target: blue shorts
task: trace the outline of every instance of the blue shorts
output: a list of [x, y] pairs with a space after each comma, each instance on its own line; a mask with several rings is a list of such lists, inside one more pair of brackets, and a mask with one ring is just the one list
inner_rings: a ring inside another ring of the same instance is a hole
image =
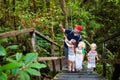
[[67, 59], [68, 57], [68, 48], [64, 47], [64, 54]]

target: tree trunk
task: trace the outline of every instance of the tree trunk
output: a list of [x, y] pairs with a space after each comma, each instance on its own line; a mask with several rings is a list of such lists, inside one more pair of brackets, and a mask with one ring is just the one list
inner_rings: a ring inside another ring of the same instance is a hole
[[32, 0], [33, 8], [33, 12], [36, 13], [36, 7], [35, 0]]
[[46, 0], [46, 3], [47, 11], [49, 14], [50, 8], [50, 0]]
[[65, 27], [66, 29], [68, 27], [67, 14], [66, 9], [66, 5], [65, 0], [60, 0], [60, 2], [61, 8], [63, 12], [64, 19], [63, 23], [65, 24], [63, 24]]
[[7, 18], [7, 2], [8, 1], [4, 0], [5, 8], [5, 15], [4, 20], [6, 24]]
[[15, 0], [13, 0], [13, 15], [14, 13], [13, 17], [13, 21], [14, 29], [17, 30], [16, 25], [16, 21], [15, 8]]
[[[15, 11], [16, 10], [15, 7], [15, 0], [13, 0], [13, 4], [12, 2], [13, 6], [13, 15], [14, 13], [13, 18], [13, 29], [16, 30], [17, 30], [16, 20], [16, 16]], [[15, 42], [18, 42], [19, 38], [18, 40], [18, 36], [16, 36], [16, 38]]]
[[[7, 8], [8, 10], [8, 2], [6, 0], [2, 0], [4, 1], [5, 9], [4, 18], [1, 23], [2, 25], [3, 23], [3, 27], [4, 26], [8, 25], [9, 18], [9, 14]], [[1, 7], [2, 7], [2, 6], [1, 5]]]

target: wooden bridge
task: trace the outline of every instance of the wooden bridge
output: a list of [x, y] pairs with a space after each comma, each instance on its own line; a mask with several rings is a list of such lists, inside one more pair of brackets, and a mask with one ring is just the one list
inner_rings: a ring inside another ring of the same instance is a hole
[[[64, 67], [65, 61], [63, 59], [66, 57], [62, 56], [62, 49], [60, 45], [59, 45], [51, 39], [42, 34], [34, 29], [35, 28], [29, 28], [31, 29], [26, 29], [13, 31], [4, 33], [0, 33], [0, 39], [3, 38], [5, 38], [13, 36], [17, 36], [21, 34], [30, 33], [31, 37], [32, 48], [34, 52], [38, 51], [36, 49], [36, 43], [35, 39], [36, 35], [41, 37], [49, 43], [51, 44], [50, 46], [51, 52], [50, 50], [51, 55], [48, 57], [38, 57], [38, 61], [51, 61], [52, 63], [51, 69], [53, 70], [53, 79], [51, 80], [105, 80], [99, 76], [100, 75], [95, 72], [90, 73], [92, 74], [87, 74], [90, 72], [86, 69], [88, 68], [84, 68], [81, 72], [68, 72]], [[105, 42], [111, 39], [112, 38], [114, 38], [120, 36], [120, 33], [117, 33], [117, 36], [116, 34], [111, 36], [110, 37], [106, 39], [99, 43], [103, 43], [103, 55], [102, 53], [103, 59], [99, 61], [98, 62], [102, 64], [103, 64], [103, 76], [106, 76], [106, 63], [115, 64], [120, 64], [120, 60], [119, 59], [113, 60], [108, 60], [104, 57], [106, 56], [105, 53]], [[55, 55], [55, 50], [54, 45], [55, 46], [59, 47], [58, 48], [58, 50], [56, 50], [57, 51], [60, 53], [57, 55]], [[41, 78], [39, 77], [34, 80], [41, 80]], [[56, 74], [57, 71], [58, 71], [60, 72]]]
[[103, 78], [98, 75], [100, 74], [98, 74], [94, 71], [90, 71], [86, 68], [88, 67], [83, 67], [83, 70], [78, 72], [74, 71], [76, 72], [71, 72], [67, 71], [67, 68], [66, 70], [64, 69], [53, 78], [53, 80], [105, 80]]
[[93, 74], [89, 74], [85, 71], [81, 71], [83, 72], [63, 72], [58, 75], [60, 76], [56, 76], [56, 77], [52, 79], [55, 80], [105, 80], [101, 78], [97, 73], [93, 72], [91, 73]]

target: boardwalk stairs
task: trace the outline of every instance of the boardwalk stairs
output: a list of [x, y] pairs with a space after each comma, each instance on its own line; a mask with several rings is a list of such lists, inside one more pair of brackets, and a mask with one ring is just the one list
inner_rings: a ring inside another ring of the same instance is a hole
[[83, 67], [83, 70], [78, 72], [74, 71], [76, 72], [71, 72], [67, 71], [67, 68], [63, 68], [65, 69], [63, 70], [55, 76], [52, 80], [105, 80], [103, 78], [98, 75], [95, 71], [90, 71], [86, 68], [88, 67]]

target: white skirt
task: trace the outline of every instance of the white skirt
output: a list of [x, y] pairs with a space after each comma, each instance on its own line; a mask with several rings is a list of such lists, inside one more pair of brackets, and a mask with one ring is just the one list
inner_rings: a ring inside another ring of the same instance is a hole
[[92, 62], [88, 62], [88, 66], [86, 67], [91, 68], [95, 68], [96, 66], [95, 62], [90, 63]]
[[83, 58], [83, 54], [76, 54], [75, 65], [77, 70], [78, 69], [82, 69], [82, 64]]
[[68, 56], [68, 60], [74, 62], [75, 60], [75, 54], [69, 54]]

